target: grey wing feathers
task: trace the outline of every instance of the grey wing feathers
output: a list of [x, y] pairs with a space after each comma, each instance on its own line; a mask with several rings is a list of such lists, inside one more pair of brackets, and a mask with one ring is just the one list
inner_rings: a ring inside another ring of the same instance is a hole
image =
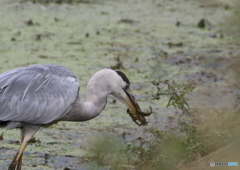
[[73, 72], [64, 67], [58, 65], [48, 64], [41, 64], [23, 67], [8, 71], [4, 73], [0, 74], [0, 121], [5, 121], [22, 122], [34, 124], [47, 124], [58, 120], [68, 112], [71, 106], [78, 96], [78, 92], [80, 87], [77, 81], [76, 77]]

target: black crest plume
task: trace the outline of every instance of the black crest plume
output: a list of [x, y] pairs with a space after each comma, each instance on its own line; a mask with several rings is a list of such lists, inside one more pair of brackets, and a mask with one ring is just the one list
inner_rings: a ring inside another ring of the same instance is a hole
[[130, 85], [130, 82], [126, 75], [122, 72], [118, 70], [115, 70], [116, 72], [123, 80], [123, 81], [127, 82], [125, 83]]

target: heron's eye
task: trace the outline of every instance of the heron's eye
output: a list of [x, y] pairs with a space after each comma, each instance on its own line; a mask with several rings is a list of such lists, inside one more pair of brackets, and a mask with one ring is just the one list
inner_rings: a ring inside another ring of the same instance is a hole
[[125, 84], [127, 85], [123, 88], [125, 90], [123, 91], [130, 92], [131, 91], [130, 86], [129, 84]]

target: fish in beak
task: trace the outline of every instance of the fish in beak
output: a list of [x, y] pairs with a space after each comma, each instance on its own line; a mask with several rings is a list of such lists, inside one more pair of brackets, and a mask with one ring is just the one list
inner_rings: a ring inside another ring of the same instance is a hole
[[152, 109], [150, 105], [150, 110], [149, 112], [145, 112], [141, 111], [141, 110], [136, 100], [135, 101], [135, 97], [132, 94], [127, 92], [127, 91], [124, 90], [124, 92], [125, 92], [127, 96], [126, 100], [129, 110], [128, 108], [127, 112], [132, 119], [137, 125], [142, 126], [146, 126], [148, 123], [145, 118], [146, 116], [150, 116], [152, 113]]

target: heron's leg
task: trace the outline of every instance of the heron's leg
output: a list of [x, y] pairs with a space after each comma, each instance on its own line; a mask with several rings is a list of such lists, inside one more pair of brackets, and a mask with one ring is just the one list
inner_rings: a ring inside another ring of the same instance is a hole
[[23, 155], [22, 153], [18, 161], [17, 166], [17, 170], [21, 170], [22, 159], [22, 155]]
[[[27, 142], [23, 142], [20, 147], [12, 162], [9, 166], [9, 169], [7, 170], [15, 170], [18, 162], [19, 162], [20, 158], [21, 157], [24, 150], [27, 144]], [[18, 165], [18, 167], [20, 166], [22, 165]]]
[[21, 129], [21, 139], [22, 141], [19, 149], [12, 162], [9, 166], [8, 170], [16, 170], [16, 166], [17, 166], [17, 170], [21, 170], [22, 156], [24, 150], [28, 142], [31, 138], [38, 130], [40, 127], [41, 126], [30, 125], [26, 125], [22, 128]]
[[[23, 153], [22, 153], [18, 161], [17, 166], [17, 170], [21, 170], [22, 159]], [[20, 131], [21, 133], [21, 142], [20, 140], [21, 144], [23, 143], [24, 135], [24, 130], [21, 129]]]

